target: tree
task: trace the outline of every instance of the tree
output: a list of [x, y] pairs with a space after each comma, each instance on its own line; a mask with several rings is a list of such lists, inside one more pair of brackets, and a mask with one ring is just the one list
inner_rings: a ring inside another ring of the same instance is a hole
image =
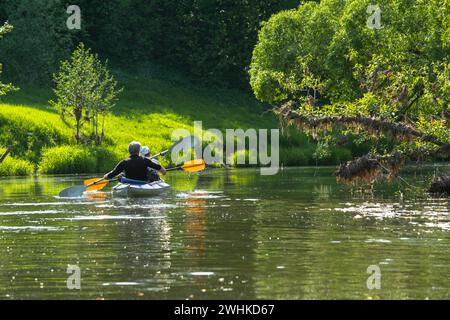
[[50, 83], [52, 74], [56, 72], [60, 60], [69, 55], [79, 41], [75, 40], [84, 30], [67, 30], [66, 20], [69, 16], [66, 12], [67, 6], [71, 3], [64, 0], [23, 0], [19, 1], [13, 0], [1, 0], [0, 5], [0, 20], [3, 18], [11, 23], [14, 27], [14, 31], [0, 44], [0, 59], [8, 61], [7, 67], [4, 71], [4, 76], [16, 83], [33, 84]]
[[448, 40], [450, 9], [446, 0], [417, 1], [411, 0], [383, 0], [377, 1], [381, 14], [381, 29], [367, 27], [369, 0], [353, 0], [347, 1], [325, 0], [318, 3], [305, 3], [295, 10], [286, 11], [275, 15], [263, 25], [257, 45], [254, 50], [250, 70], [250, 83], [257, 98], [272, 104], [284, 119], [297, 125], [318, 139], [330, 142], [336, 134], [357, 135], [360, 141], [372, 141], [372, 150], [370, 154], [342, 165], [336, 173], [339, 179], [351, 183], [359, 180], [372, 181], [381, 176], [395, 177], [405, 159], [449, 158], [450, 154], [449, 106], [450, 100], [450, 44]]
[[151, 61], [170, 65], [189, 73], [194, 78], [215, 83], [248, 88], [248, 75], [247, 70], [261, 21], [278, 11], [298, 6], [299, 0], [160, 0], [107, 1], [97, 0], [78, 0], [77, 4], [83, 9], [83, 29], [87, 33], [83, 41], [102, 55], [108, 56], [115, 62], [139, 63]]
[[[2, 84], [4, 83], [0, 82], [0, 96], [6, 95], [7, 93], [16, 89], [11, 83], [7, 84]], [[13, 28], [11, 25], [6, 22], [1, 28], [0, 26], [0, 39], [2, 39], [4, 35], [12, 30]], [[2, 64], [0, 64], [0, 76], [2, 72]]]
[[[99, 60], [98, 56], [94, 54], [81, 43], [73, 53], [70, 59], [62, 62], [59, 72], [54, 75], [54, 80], [56, 84], [54, 91], [57, 98], [56, 102], [50, 100], [50, 104], [57, 108], [63, 121], [71, 127], [74, 121], [75, 132], [75, 136], [77, 143], [89, 143], [93, 142], [98, 145], [102, 143], [104, 136], [104, 119], [117, 100], [117, 96], [123, 89], [117, 89], [117, 82], [108, 70], [107, 62], [103, 63]], [[91, 128], [88, 133], [84, 133], [83, 128], [86, 123], [90, 124]]]

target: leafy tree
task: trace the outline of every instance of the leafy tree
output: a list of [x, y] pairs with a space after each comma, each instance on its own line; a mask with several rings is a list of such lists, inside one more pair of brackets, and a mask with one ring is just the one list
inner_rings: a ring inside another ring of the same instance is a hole
[[296, 7], [300, 0], [238, 0], [234, 1], [222, 0], [114, 0], [110, 1], [94, 0], [80, 0], [76, 3], [82, 8], [83, 20], [83, 29], [86, 33], [83, 37], [83, 41], [101, 54], [109, 57], [116, 62], [127, 61], [127, 64], [154, 61], [165, 64], [169, 64], [188, 73], [198, 80], [248, 88], [248, 78], [247, 69], [251, 58], [251, 54], [261, 22], [272, 14], [281, 10]]
[[[16, 89], [11, 85], [13, 84], [4, 84], [0, 82], [0, 96], [5, 95], [9, 92]], [[10, 24], [6, 23], [1, 27], [0, 28], [0, 39], [2, 39], [4, 35], [12, 30], [13, 28]], [[2, 72], [2, 64], [0, 64], [0, 76]]]
[[3, 19], [8, 21], [14, 26], [14, 30], [0, 45], [0, 59], [8, 61], [4, 71], [6, 77], [14, 82], [28, 84], [49, 83], [52, 75], [57, 69], [59, 61], [70, 54], [78, 42], [77, 37], [83, 33], [77, 30], [69, 30], [66, 25], [67, 14], [66, 10], [70, 2], [63, 0], [23, 0], [19, 1], [13, 0], [1, 0], [0, 5], [0, 21]]
[[9, 62], [5, 74], [8, 78], [22, 82], [41, 83], [51, 78], [51, 74], [57, 70], [58, 62], [70, 53], [79, 41], [83, 42], [101, 55], [120, 65], [124, 61], [128, 64], [144, 64], [149, 61], [167, 64], [187, 72], [198, 80], [206, 80], [221, 85], [248, 88], [248, 66], [261, 22], [275, 13], [285, 9], [295, 8], [302, 1], [296, 0], [141, 0], [77, 0], [76, 4], [81, 8], [82, 19], [81, 30], [68, 30], [65, 23], [68, 16], [66, 12], [67, 6], [73, 3], [67, 0], [1, 0], [0, 5], [0, 19], [9, 20], [17, 29], [0, 47], [0, 58]]
[[[59, 72], [54, 75], [56, 86], [54, 92], [57, 98], [57, 102], [51, 101], [49, 102], [59, 110], [62, 119], [67, 125], [75, 127], [75, 137], [77, 142], [95, 142], [98, 146], [104, 138], [104, 124], [106, 116], [114, 105], [118, 95], [122, 89], [117, 89], [117, 82], [108, 70], [107, 63], [103, 63], [99, 60], [98, 56], [94, 54], [81, 43], [73, 53], [70, 59], [62, 62]], [[91, 128], [87, 134], [83, 132], [83, 128], [86, 123], [90, 124]]]
[[450, 97], [450, 44], [448, 40], [450, 7], [445, 0], [382, 0], [376, 1], [381, 11], [381, 29], [374, 29], [367, 26], [369, 0], [323, 0], [320, 4], [311, 2], [303, 4], [296, 10], [285, 11], [275, 15], [263, 25], [257, 45], [254, 50], [250, 70], [250, 83], [257, 98], [272, 104], [284, 118], [295, 123], [327, 144], [333, 143], [332, 136], [338, 132], [345, 135], [359, 135], [359, 141], [372, 140], [373, 149], [371, 154], [341, 166], [337, 173], [338, 177], [347, 182], [352, 182], [360, 179], [372, 181], [384, 173], [394, 178], [405, 159], [448, 157], [450, 153], [449, 107]]

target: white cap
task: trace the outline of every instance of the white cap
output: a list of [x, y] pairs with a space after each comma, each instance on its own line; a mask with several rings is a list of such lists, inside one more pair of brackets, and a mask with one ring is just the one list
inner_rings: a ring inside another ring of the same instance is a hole
[[146, 146], [143, 146], [140, 150], [140, 154], [143, 156], [145, 156], [150, 153], [150, 149]]

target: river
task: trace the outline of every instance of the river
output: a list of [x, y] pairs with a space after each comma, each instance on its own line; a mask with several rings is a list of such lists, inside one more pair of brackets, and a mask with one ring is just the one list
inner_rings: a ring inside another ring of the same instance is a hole
[[63, 188], [78, 184], [88, 176], [46, 176], [0, 179], [0, 299], [338, 299], [395, 299], [399, 298], [448, 299], [450, 284], [450, 199], [436, 199], [414, 192], [414, 186], [423, 186], [436, 167], [409, 167], [401, 173], [404, 180], [392, 184], [378, 183], [373, 191], [352, 189], [335, 181], [332, 168], [288, 168], [273, 176], [261, 176], [258, 169], [209, 170], [197, 175], [190, 175], [180, 172], [168, 174], [166, 181], [172, 185], [172, 189], [159, 197], [148, 199], [115, 199], [108, 191], [77, 200], [66, 200], [55, 197]]

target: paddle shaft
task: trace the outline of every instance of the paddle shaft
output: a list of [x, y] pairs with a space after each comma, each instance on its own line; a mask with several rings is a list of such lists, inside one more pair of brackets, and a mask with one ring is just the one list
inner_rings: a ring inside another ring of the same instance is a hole
[[194, 164], [187, 166], [185, 165], [172, 168], [166, 169], [166, 171], [170, 171], [181, 170], [191, 168], [193, 168], [201, 165], [199, 164]]
[[104, 178], [100, 179], [92, 183], [85, 186], [87, 188], [88, 188], [106, 180], [107, 179]]
[[[163, 156], [172, 151], [175, 147], [181, 143], [183, 143], [187, 138], [191, 138], [192, 144], [191, 142], [190, 147], [194, 147], [197, 142], [196, 142], [194, 137], [192, 136], [188, 136], [184, 138], [183, 138], [178, 141], [168, 149], [150, 157], [150, 159], [154, 159], [158, 157]], [[195, 140], [192, 140], [193, 139]]]
[[179, 167], [169, 168], [165, 170], [168, 172], [177, 170], [181, 170], [183, 168], [180, 166]]
[[150, 157], [150, 159], [154, 159], [158, 157], [163, 156], [169, 152], [171, 150], [167, 149], [169, 150], [166, 150]]

